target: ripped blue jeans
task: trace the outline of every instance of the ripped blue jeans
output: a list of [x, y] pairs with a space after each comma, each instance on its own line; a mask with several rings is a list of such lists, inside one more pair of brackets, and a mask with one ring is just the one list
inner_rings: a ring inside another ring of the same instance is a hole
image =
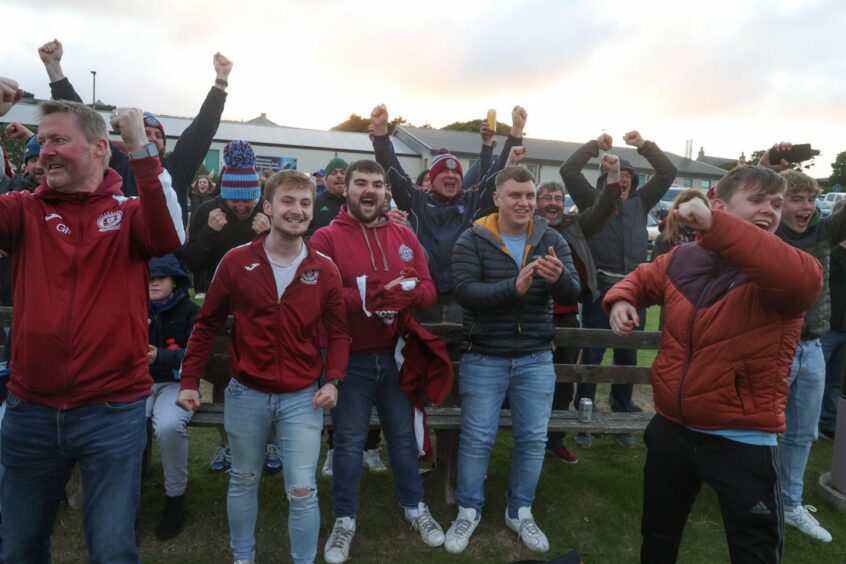
[[320, 517], [317, 495], [316, 473], [323, 422], [323, 409], [313, 409], [311, 402], [317, 388], [317, 383], [296, 392], [276, 394], [269, 394], [249, 388], [232, 378], [225, 394], [224, 421], [231, 451], [232, 462], [227, 500], [227, 510], [233, 559], [255, 560], [255, 531], [258, 509], [258, 486], [263, 466], [267, 437], [271, 426], [275, 427], [282, 449], [283, 474], [289, 505], [288, 528], [292, 558], [295, 563], [312, 563], [316, 556]]

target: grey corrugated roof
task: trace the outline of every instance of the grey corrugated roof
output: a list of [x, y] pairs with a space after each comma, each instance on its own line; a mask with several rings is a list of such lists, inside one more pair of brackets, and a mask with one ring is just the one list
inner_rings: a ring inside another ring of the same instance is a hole
[[718, 157], [704, 155], [697, 157], [697, 161], [703, 162], [710, 165], [719, 167], [720, 165], [730, 163], [737, 163], [737, 159], [732, 159], [728, 158]]
[[[214, 141], [225, 142], [235, 139], [242, 139], [256, 145], [286, 146], [349, 152], [373, 153], [372, 144], [367, 134], [347, 132], [312, 130], [279, 126], [253, 125], [240, 122], [222, 121], [214, 137]], [[38, 124], [36, 104], [18, 103], [0, 120], [4, 123], [15, 121], [25, 124]], [[193, 118], [174, 117], [163, 115], [158, 115], [169, 140], [177, 139], [191, 122]], [[394, 143], [396, 155], [419, 157], [420, 153], [415, 151], [400, 140]], [[99, 112], [108, 123], [109, 112]]]
[[[455, 155], [470, 158], [480, 153], [481, 141], [478, 133], [472, 132], [399, 126], [394, 135], [394, 142], [398, 139], [404, 141], [409, 145], [422, 151], [428, 151], [432, 155], [439, 147], [446, 147]], [[523, 143], [528, 149], [527, 161], [562, 164], [584, 143], [529, 138], [525, 138]], [[708, 164], [689, 159], [667, 152], [667, 156], [682, 175], [719, 178], [726, 174], [726, 171]], [[637, 170], [653, 171], [652, 167], [633, 147], [612, 147], [611, 152], [629, 161]], [[599, 159], [591, 159], [587, 166], [593, 168], [599, 168]], [[504, 146], [505, 136], [497, 136], [498, 147]]]

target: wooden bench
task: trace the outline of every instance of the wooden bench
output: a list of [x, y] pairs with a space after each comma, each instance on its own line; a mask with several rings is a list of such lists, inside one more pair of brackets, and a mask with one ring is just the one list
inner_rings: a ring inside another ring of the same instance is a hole
[[[454, 504], [454, 487], [456, 474], [458, 437], [461, 421], [461, 412], [456, 380], [456, 386], [442, 405], [426, 407], [428, 427], [435, 432], [436, 459], [439, 470], [445, 472], [445, 498], [448, 504]], [[612, 413], [594, 409], [591, 422], [579, 422], [577, 410], [562, 411], [552, 410], [549, 422], [549, 431], [606, 433], [613, 434], [642, 432], [651, 418], [652, 413]], [[619, 337], [609, 330], [570, 328], [559, 328], [555, 339], [556, 345], [577, 348], [595, 347], [637, 349], [658, 349], [660, 344], [660, 332], [637, 332], [628, 337]], [[650, 367], [602, 366], [555, 364], [556, 380], [561, 383], [619, 383], [648, 384]], [[230, 377], [228, 324], [222, 331], [215, 344], [213, 355], [207, 366], [205, 379], [220, 385]], [[429, 330], [445, 339], [453, 359], [457, 376], [458, 372], [461, 338], [461, 326], [453, 324], [424, 324]], [[203, 403], [190, 422], [195, 426], [217, 426], [223, 424], [223, 404], [218, 400], [211, 403]], [[503, 409], [500, 414], [500, 428], [511, 429], [512, 423], [510, 410]], [[375, 408], [371, 415], [371, 428], [380, 426]], [[332, 425], [328, 411], [324, 417], [324, 425]]]
[[[456, 386], [442, 405], [426, 407], [427, 423], [435, 433], [436, 459], [439, 469], [446, 473], [445, 496], [448, 503], [454, 503], [453, 489], [456, 472], [456, 452], [462, 415]], [[611, 413], [594, 409], [592, 420], [586, 423], [580, 422], [576, 410], [552, 411], [549, 422], [549, 430], [558, 432], [631, 433], [641, 432], [653, 415], [649, 413]], [[620, 337], [607, 330], [571, 328], [559, 328], [555, 339], [556, 345], [577, 348], [593, 347], [639, 349], [657, 349], [660, 345], [660, 332], [637, 332], [628, 337]], [[582, 383], [620, 383], [649, 384], [649, 367], [628, 367], [555, 364], [557, 382]], [[229, 342], [230, 321], [221, 331], [206, 369], [205, 379], [217, 384], [221, 392], [230, 375]], [[454, 360], [457, 376], [461, 339], [461, 325], [445, 324], [425, 324], [429, 330], [445, 339]], [[194, 426], [217, 426], [223, 424], [223, 399], [219, 397], [214, 402], [203, 403], [190, 422]], [[512, 425], [511, 412], [505, 409], [500, 412], [500, 428], [510, 429]], [[0, 307], [0, 322], [4, 327], [11, 324], [12, 308]], [[371, 415], [371, 427], [380, 426], [375, 409]], [[324, 425], [331, 425], [331, 420], [328, 411], [324, 417]]]

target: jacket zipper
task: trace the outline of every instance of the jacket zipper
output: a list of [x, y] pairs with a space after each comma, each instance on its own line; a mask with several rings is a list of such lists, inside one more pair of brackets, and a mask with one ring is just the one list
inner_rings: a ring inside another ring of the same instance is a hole
[[84, 227], [83, 219], [86, 200], [84, 196], [80, 196], [79, 200], [80, 204], [79, 209], [77, 227], [77, 242], [75, 246], [71, 266], [71, 288], [67, 314], [65, 318], [64, 339], [65, 346], [64, 381], [64, 398], [63, 409], [67, 409], [69, 405], [69, 389], [71, 354], [71, 332], [72, 316], [76, 292], [78, 272], [78, 260], [80, 249], [82, 245], [84, 237]]

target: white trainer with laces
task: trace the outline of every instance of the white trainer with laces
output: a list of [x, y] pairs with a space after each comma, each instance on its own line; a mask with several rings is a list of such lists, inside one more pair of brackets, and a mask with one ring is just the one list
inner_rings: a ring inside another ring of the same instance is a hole
[[549, 551], [549, 543], [547, 537], [537, 526], [533, 518], [530, 507], [522, 507], [518, 509], [518, 516], [515, 520], [509, 517], [507, 508], [506, 507], [505, 519], [506, 525], [512, 530], [517, 533], [521, 541], [531, 550], [537, 552], [545, 552]]
[[805, 534], [813, 538], [827, 543], [832, 541], [832, 537], [829, 531], [822, 527], [813, 515], [817, 510], [814, 506], [808, 505], [801, 505], [794, 507], [785, 507], [784, 512], [784, 519], [786, 524], [790, 525]]
[[412, 529], [418, 531], [424, 543], [431, 547], [437, 547], [443, 545], [445, 537], [442, 528], [432, 516], [426, 504], [420, 501], [416, 510], [405, 510], [405, 519], [411, 523]]
[[349, 517], [336, 518], [334, 527], [327, 540], [324, 547], [324, 560], [329, 564], [341, 564], [345, 562], [349, 555], [350, 546], [356, 530], [356, 523], [354, 519]]
[[459, 553], [465, 550], [469, 543], [470, 538], [478, 525], [480, 517], [475, 509], [469, 508], [459, 507], [458, 515], [455, 521], [453, 521], [446, 534], [444, 545], [447, 552], [454, 553]]
[[383, 472], [387, 471], [387, 468], [382, 461], [379, 448], [374, 448], [376, 449], [365, 450], [363, 454], [363, 467], [372, 472]]

